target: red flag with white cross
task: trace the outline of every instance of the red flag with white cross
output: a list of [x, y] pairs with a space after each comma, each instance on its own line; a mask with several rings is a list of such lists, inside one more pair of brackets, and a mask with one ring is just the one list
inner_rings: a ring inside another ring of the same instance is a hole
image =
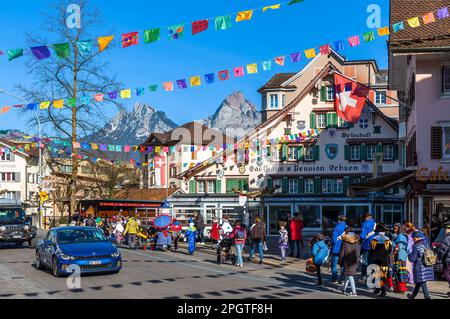
[[356, 123], [359, 119], [363, 110], [366, 100], [368, 94], [370, 90], [368, 87], [355, 81], [345, 77], [339, 74], [335, 73], [334, 75], [335, 85], [335, 111], [339, 117], [348, 122], [352, 123]]

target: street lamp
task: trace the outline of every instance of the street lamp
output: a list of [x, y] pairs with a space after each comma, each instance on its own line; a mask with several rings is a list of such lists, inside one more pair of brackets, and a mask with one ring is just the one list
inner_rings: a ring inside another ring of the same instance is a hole
[[[38, 111], [36, 110], [35, 109], [35, 114], [38, 126], [39, 149], [39, 187], [41, 192], [43, 187], [42, 168], [42, 163], [43, 165], [42, 156], [41, 137], [42, 133], [41, 128], [41, 123]], [[24, 98], [12, 93], [6, 91], [2, 89], [0, 89], [0, 94], [4, 94], [18, 99], [22, 101], [26, 104], [30, 103], [25, 99]], [[41, 222], [41, 216], [43, 205], [41, 201], [39, 201], [39, 210], [38, 219], [39, 227], [43, 228], [42, 227]]]

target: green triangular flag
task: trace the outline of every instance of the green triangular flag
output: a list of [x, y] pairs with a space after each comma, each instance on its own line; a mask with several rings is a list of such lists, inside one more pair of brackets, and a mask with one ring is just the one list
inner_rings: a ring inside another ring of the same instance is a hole
[[24, 50], [22, 49], [11, 49], [9, 50], [8, 51], [8, 57], [9, 61], [11, 61], [19, 57], [23, 56]]
[[67, 100], [67, 105], [70, 107], [76, 107], [76, 98], [71, 98]]
[[150, 43], [155, 42], [160, 40], [160, 28], [155, 28], [157, 29], [145, 30], [144, 33], [144, 43]]
[[364, 41], [367, 42], [371, 42], [375, 40], [375, 36], [373, 31], [369, 31], [369, 32], [364, 33]]
[[215, 18], [215, 27], [216, 31], [223, 30], [225, 30], [231, 28], [231, 16], [220, 16]]
[[290, 5], [298, 3], [305, 1], [303, 0], [292, 0], [287, 4]]
[[54, 44], [53, 47], [55, 52], [58, 57], [63, 59], [69, 57], [70, 53], [70, 48], [69, 43], [65, 43], [61, 44]]

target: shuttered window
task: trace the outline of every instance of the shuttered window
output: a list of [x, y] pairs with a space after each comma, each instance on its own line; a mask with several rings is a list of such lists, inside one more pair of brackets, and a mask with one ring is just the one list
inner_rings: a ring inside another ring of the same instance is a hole
[[442, 127], [432, 127], [431, 130], [431, 145], [430, 143], [431, 149], [431, 158], [434, 159], [441, 159], [442, 157]]

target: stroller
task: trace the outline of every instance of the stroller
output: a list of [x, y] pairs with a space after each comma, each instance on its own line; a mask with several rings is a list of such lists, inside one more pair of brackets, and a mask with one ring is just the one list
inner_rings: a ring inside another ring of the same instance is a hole
[[230, 261], [234, 267], [237, 261], [237, 257], [233, 250], [234, 250], [233, 245], [234, 247], [234, 239], [229, 235], [231, 234], [226, 234], [222, 240], [217, 244], [217, 248], [216, 252], [217, 256], [217, 262], [219, 265], [223, 262]]

